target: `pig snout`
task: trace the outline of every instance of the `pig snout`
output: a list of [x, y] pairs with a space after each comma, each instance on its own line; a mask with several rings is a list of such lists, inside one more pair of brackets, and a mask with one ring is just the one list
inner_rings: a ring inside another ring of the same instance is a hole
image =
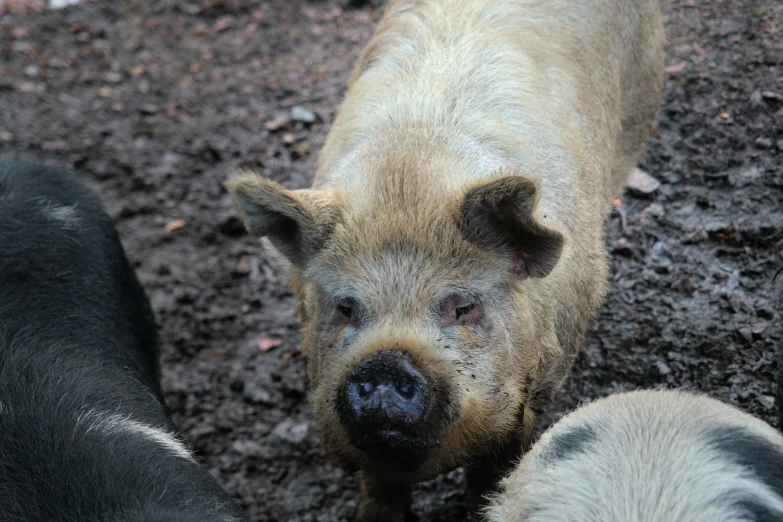
[[394, 431], [401, 430], [414, 426], [422, 419], [429, 397], [427, 380], [415, 366], [407, 355], [400, 351], [381, 350], [366, 358], [348, 377], [345, 387], [345, 395], [346, 409], [359, 429], [378, 430], [394, 435]]
[[385, 469], [405, 472], [415, 470], [423, 463], [432, 447], [438, 445], [442, 419], [433, 412], [441, 409], [434, 404], [445, 402], [441, 392], [442, 386], [434, 385], [412, 358], [402, 349], [380, 350], [366, 357], [346, 377], [338, 403], [340, 419], [350, 438], [352, 445], [361, 450], [370, 461]]

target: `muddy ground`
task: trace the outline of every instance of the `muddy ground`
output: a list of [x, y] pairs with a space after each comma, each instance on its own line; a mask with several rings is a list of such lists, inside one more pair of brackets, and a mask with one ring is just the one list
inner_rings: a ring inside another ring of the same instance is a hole
[[[246, 165], [292, 188], [306, 187], [353, 63], [381, 13], [380, 3], [356, 1], [244, 0], [101, 0], [53, 11], [0, 15], [0, 155], [34, 159], [75, 168], [104, 198], [162, 324], [164, 381], [167, 399], [185, 436], [216, 477], [258, 521], [346, 520], [353, 511], [360, 476], [345, 473], [326, 462], [314, 429], [292, 297], [285, 278], [244, 232], [221, 184], [230, 169]], [[573, 372], [540, 428], [577, 403], [622, 390], [662, 385], [700, 390], [775, 424], [773, 374], [776, 333], [769, 293], [772, 276], [783, 263], [783, 25], [783, 5], [775, 0], [675, 0], [664, 5], [668, 40], [665, 98], [642, 168], [662, 182], [652, 196], [625, 195], [608, 225], [608, 246], [613, 256], [609, 294], [592, 327]], [[465, 518], [460, 470], [417, 487], [414, 509], [423, 521], [453, 521]]]

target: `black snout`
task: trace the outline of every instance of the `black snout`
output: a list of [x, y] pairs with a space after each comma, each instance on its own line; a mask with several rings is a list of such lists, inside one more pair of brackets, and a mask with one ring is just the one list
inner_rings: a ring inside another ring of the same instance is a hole
[[338, 414], [353, 446], [363, 451], [369, 462], [385, 471], [411, 472], [424, 464], [433, 448], [439, 446], [442, 430], [453, 420], [456, 410], [449, 402], [448, 384], [425, 372], [408, 352], [400, 349], [388, 349], [375, 352], [368, 356], [349, 374], [340, 390], [337, 405]]
[[347, 412], [358, 426], [368, 430], [382, 430], [393, 437], [398, 430], [406, 431], [413, 427], [422, 419], [429, 397], [428, 384], [426, 379], [402, 350], [381, 350], [366, 358], [349, 376], [345, 385], [345, 399]]

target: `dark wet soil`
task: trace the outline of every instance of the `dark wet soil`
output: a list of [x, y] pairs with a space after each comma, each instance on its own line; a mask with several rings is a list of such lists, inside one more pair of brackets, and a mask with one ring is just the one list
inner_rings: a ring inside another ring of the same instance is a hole
[[[354, 509], [359, 479], [329, 465], [313, 427], [293, 300], [285, 279], [244, 231], [221, 184], [229, 170], [246, 165], [294, 189], [306, 186], [354, 61], [382, 11], [379, 2], [203, 0], [179, 1], [103, 0], [43, 13], [0, 14], [0, 154], [72, 166], [103, 196], [162, 324], [165, 393], [177, 421], [202, 460], [256, 520], [346, 520]], [[664, 6], [669, 40], [664, 101], [642, 168], [663, 182], [656, 193], [645, 197], [626, 194], [609, 222], [607, 244], [613, 256], [609, 294], [592, 327], [573, 372], [540, 428], [580, 402], [618, 391], [662, 385], [703, 391], [777, 425], [774, 406], [774, 347], [778, 338], [769, 294], [773, 275], [783, 262], [783, 6], [775, 0], [673, 0]], [[463, 475], [458, 471], [417, 487], [414, 509], [424, 522], [464, 520]]]

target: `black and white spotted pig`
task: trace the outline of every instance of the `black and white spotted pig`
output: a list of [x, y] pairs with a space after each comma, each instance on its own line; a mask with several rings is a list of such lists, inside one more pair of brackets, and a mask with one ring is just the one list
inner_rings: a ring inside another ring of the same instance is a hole
[[39, 165], [0, 161], [0, 519], [4, 522], [132, 522], [194, 522], [247, 520], [244, 514], [179, 439], [165, 409], [159, 381], [158, 338], [153, 314], [146, 296], [126, 258], [115, 229], [97, 198], [69, 173]]
[[704, 396], [675, 391], [638, 391], [610, 396], [580, 408], [565, 417], [548, 430], [525, 456], [515, 471], [502, 482], [503, 492], [494, 498], [486, 514], [491, 522], [537, 522], [548, 521], [577, 522], [770, 522], [783, 520], [783, 437], [767, 424], [733, 407]]

